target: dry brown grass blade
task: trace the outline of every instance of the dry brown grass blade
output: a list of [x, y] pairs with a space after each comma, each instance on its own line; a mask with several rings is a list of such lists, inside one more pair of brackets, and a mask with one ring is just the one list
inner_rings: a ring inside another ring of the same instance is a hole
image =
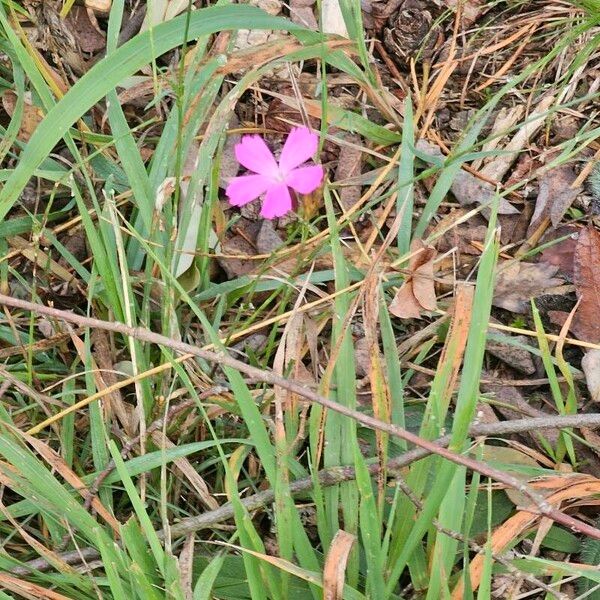
[[[548, 505], [559, 505], [565, 501], [585, 498], [595, 501], [595, 497], [600, 493], [600, 480], [589, 476], [570, 477], [565, 485], [565, 478], [554, 478], [544, 482], [543, 487], [547, 489], [554, 485], [558, 485], [562, 488], [545, 498]], [[526, 530], [530, 528], [540, 520], [540, 515], [534, 507], [528, 507], [527, 509], [521, 510], [498, 527], [493, 534], [491, 540], [492, 552], [499, 553], [505, 550], [512, 541], [519, 538]], [[480, 583], [485, 559], [484, 555], [478, 555], [471, 561], [470, 570], [470, 575], [472, 590], [476, 590]], [[454, 589], [452, 595], [452, 600], [462, 600], [464, 589], [462, 579]]]
[[0, 573], [0, 586], [31, 600], [70, 600], [68, 597], [33, 583], [23, 581], [10, 575], [4, 573]]
[[[365, 281], [365, 294], [363, 310], [364, 331], [370, 358], [368, 377], [369, 378], [372, 398], [373, 413], [380, 421], [389, 422], [391, 418], [390, 393], [389, 388], [386, 382], [385, 372], [379, 345], [379, 337], [377, 329], [379, 321], [380, 299], [379, 291], [380, 289], [378, 273], [374, 269]], [[378, 431], [376, 435], [377, 452], [380, 468], [377, 480], [378, 486], [378, 498], [380, 509], [383, 509], [383, 503], [385, 499], [385, 484], [387, 479], [385, 466], [388, 458], [387, 451], [388, 434]]]
[[[116, 387], [119, 382], [115, 374], [111, 372], [112, 368], [112, 361], [104, 353], [108, 351], [108, 340], [102, 338], [106, 338], [106, 332], [101, 333], [97, 331], [93, 331], [93, 336], [96, 352], [93, 352], [94, 355], [100, 355], [101, 369], [107, 369], [106, 373], [102, 374], [94, 358], [88, 356], [87, 348], [83, 341], [73, 333], [71, 335], [71, 340], [84, 365], [90, 359], [90, 365], [93, 370], [93, 375], [97, 388], [99, 392], [105, 392], [104, 396], [107, 401], [103, 407], [107, 421], [111, 421], [111, 413], [114, 412], [118, 418], [126, 433], [130, 436], [134, 435], [135, 431], [135, 425], [132, 421], [134, 416], [131, 410], [128, 411], [119, 391], [120, 388]], [[109, 380], [105, 381], [106, 376]]]
[[[25, 528], [15, 519], [7, 507], [0, 501], [0, 511], [4, 517], [15, 529], [27, 544], [37, 552], [48, 565], [52, 565], [55, 569], [61, 573], [70, 573], [74, 571], [70, 564], [62, 558], [60, 554], [52, 551], [45, 546], [38, 540]], [[27, 569], [26, 574], [31, 573]]]
[[[205, 506], [212, 510], [218, 509], [218, 504], [214, 497], [210, 494], [209, 488], [204, 480], [186, 457], [179, 457], [174, 460], [176, 467], [185, 477], [191, 486], [195, 491], [198, 497]], [[156, 430], [151, 433], [151, 437], [155, 444], [160, 448], [171, 449], [177, 446], [167, 438], [161, 430]]]
[[353, 545], [356, 539], [355, 536], [342, 530], [338, 530], [331, 543], [324, 566], [323, 577], [323, 596], [324, 600], [342, 600], [345, 576], [345, 572], [347, 561]]
[[[30, 446], [47, 462], [50, 467], [58, 472], [63, 478], [67, 482], [86, 500], [90, 494], [87, 487], [84, 483], [70, 468], [61, 456], [43, 442], [35, 437], [19, 432]], [[97, 497], [91, 499], [91, 504], [94, 509], [106, 522], [111, 528], [116, 536], [120, 538], [120, 524], [110, 512], [105, 508]]]
[[[381, 430], [438, 455], [449, 461], [481, 474], [520, 491], [528, 497], [542, 515], [595, 539], [600, 539], [600, 530], [555, 509], [529, 487], [514, 477], [485, 463], [440, 447], [434, 443], [423, 439], [401, 427], [384, 422], [322, 396], [296, 381], [287, 380], [269, 371], [258, 368], [233, 358], [225, 352], [211, 352], [180, 341], [174, 340], [140, 327], [135, 328], [119, 322], [111, 322], [83, 316], [0, 294], [0, 303], [77, 324], [119, 333], [132, 339], [168, 347], [181, 353], [188, 353], [203, 359], [213, 364], [225, 365], [258, 380], [271, 385], [278, 385], [298, 394], [308, 400], [327, 409], [333, 410], [374, 430]], [[42, 429], [56, 419], [47, 420], [38, 425], [34, 430]]]
[[462, 284], [457, 286], [457, 290], [449, 332], [440, 359], [440, 364], [443, 369], [450, 369], [450, 374], [442, 402], [447, 405], [458, 381], [459, 373], [468, 338], [469, 330], [471, 322], [473, 299], [474, 299], [474, 287], [469, 285]]

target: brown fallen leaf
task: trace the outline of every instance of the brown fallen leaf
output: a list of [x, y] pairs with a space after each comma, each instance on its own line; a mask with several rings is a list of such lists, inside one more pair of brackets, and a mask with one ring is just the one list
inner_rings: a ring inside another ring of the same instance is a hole
[[[488, 340], [486, 347], [486, 351], [516, 370], [526, 375], [533, 375], [536, 370], [531, 354], [525, 349], [506, 343]], [[526, 345], [530, 340], [525, 336], [515, 336], [511, 338], [515, 341]]]
[[103, 15], [108, 15], [111, 8], [112, 0], [85, 0], [85, 4], [86, 8], [88, 8], [92, 10], [96, 13]]
[[420, 318], [421, 311], [434, 311], [437, 307], [437, 303], [434, 282], [434, 262], [437, 252], [432, 246], [426, 246], [422, 240], [416, 239], [411, 244], [411, 252], [412, 256], [409, 261], [409, 274], [405, 281], [396, 294], [389, 307], [390, 313], [399, 318]]
[[104, 49], [106, 45], [106, 35], [100, 28], [97, 23], [92, 9], [86, 9], [85, 7], [76, 5], [71, 8], [66, 19], [66, 23], [74, 37], [82, 52], [90, 53], [94, 53]]
[[545, 262], [558, 267], [560, 272], [568, 281], [572, 281], [574, 276], [574, 258], [578, 237], [578, 228], [571, 226], [564, 226], [552, 231], [540, 241], [545, 244], [553, 240], [569, 236], [548, 247], [541, 253], [540, 258], [541, 262]]
[[581, 230], [575, 251], [574, 264], [574, 280], [577, 296], [580, 301], [579, 307], [573, 319], [572, 329], [580, 339], [594, 343], [600, 343], [600, 292], [600, 234], [593, 226]]
[[461, 25], [463, 28], [467, 28], [476, 21], [479, 17], [491, 8], [482, 0], [469, 0], [469, 2], [463, 2], [460, 0], [444, 0], [444, 4], [455, 11], [458, 10], [459, 3], [462, 10], [461, 17]]
[[531, 299], [550, 292], [557, 293], [553, 289], [563, 284], [563, 280], [553, 276], [558, 272], [558, 267], [545, 263], [526, 263], [518, 261], [506, 261], [498, 270], [496, 278], [495, 294], [493, 300], [493, 305], [517, 313], [527, 313]]
[[[456, 199], [461, 205], [466, 206], [477, 204], [486, 204], [491, 203], [496, 193], [495, 188], [490, 184], [479, 179], [465, 170], [461, 169], [457, 174], [450, 188], [450, 190]], [[428, 141], [421, 139], [416, 144], [417, 149], [433, 157], [445, 159], [445, 157], [438, 146]], [[499, 198], [498, 205], [498, 214], [518, 214], [519, 210], [514, 207], [504, 198]]]
[[550, 218], [553, 227], [557, 227], [565, 213], [582, 190], [581, 186], [573, 189], [570, 185], [576, 180], [577, 176], [570, 165], [561, 165], [545, 171], [539, 180], [539, 189], [534, 212], [527, 233], [529, 237], [537, 229], [544, 218]]
[[346, 180], [355, 177], [360, 176], [362, 168], [362, 162], [363, 154], [360, 146], [361, 140], [359, 135], [351, 134], [344, 137], [345, 141], [351, 142], [353, 145], [341, 145], [335, 177], [336, 183], [340, 184], [340, 202], [344, 210], [349, 210], [359, 199], [361, 195], [361, 185], [348, 185]]
[[[40, 122], [43, 120], [43, 113], [41, 109], [33, 105], [29, 94], [25, 96], [20, 127], [17, 137], [20, 141], [27, 142]], [[16, 108], [17, 96], [12, 90], [7, 90], [2, 96], [2, 104], [8, 115], [12, 117]]]
[[290, 14], [290, 19], [295, 23], [312, 30], [318, 30], [318, 23], [315, 17], [314, 8], [315, 0], [290, 0], [289, 6]]

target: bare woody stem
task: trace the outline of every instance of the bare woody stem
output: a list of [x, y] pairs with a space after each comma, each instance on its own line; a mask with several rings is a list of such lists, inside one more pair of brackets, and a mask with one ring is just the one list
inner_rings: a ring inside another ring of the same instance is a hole
[[292, 380], [286, 379], [271, 372], [254, 367], [231, 357], [225, 351], [215, 352], [172, 339], [140, 327], [134, 328], [118, 322], [112, 322], [91, 318], [0, 294], [0, 304], [29, 311], [86, 327], [95, 328], [122, 334], [144, 342], [160, 345], [185, 354], [190, 354], [212, 363], [229, 367], [266, 383], [279, 386], [302, 397], [307, 400], [348, 417], [369, 428], [382, 431], [406, 441], [461, 466], [495, 480], [519, 491], [530, 500], [536, 508], [531, 510], [571, 529], [600, 540], [600, 530], [558, 510], [552, 506], [540, 495], [520, 480], [485, 463], [449, 450], [422, 438], [398, 426], [384, 422], [337, 403]]
[[[538, 418], [529, 418], [513, 421], [472, 426], [469, 430], [469, 436], [478, 437], [536, 431], [546, 429], [559, 429], [569, 427], [582, 427], [595, 428], [600, 427], [600, 413], [579, 415], [553, 416]], [[174, 537], [183, 536], [207, 529], [233, 518], [234, 512], [232, 505], [227, 503], [217, 509], [184, 519], [170, 527], [170, 535]], [[326, 487], [355, 479], [355, 469], [351, 466], [339, 466], [321, 470], [317, 475], [321, 486]], [[389, 461], [386, 465], [388, 472], [392, 473], [430, 455], [431, 452], [422, 448], [415, 448]], [[257, 510], [273, 502], [276, 495], [271, 488], [240, 500], [247, 511]], [[68, 564], [78, 564], [85, 560], [95, 560], [99, 555], [95, 548], [88, 547], [77, 551], [71, 551], [60, 554], [61, 560]], [[28, 562], [25, 566], [12, 568], [11, 573], [22, 576], [27, 575], [31, 569], [43, 571], [51, 567], [46, 559], [40, 558]], [[294, 496], [311, 490], [314, 484], [312, 476], [289, 483], [290, 493]], [[446, 447], [450, 442], [451, 437], [447, 435], [435, 440], [434, 445], [438, 447]], [[371, 475], [377, 475], [380, 470], [380, 464], [372, 464], [367, 467]], [[160, 539], [164, 539], [164, 532], [159, 530], [158, 535]]]

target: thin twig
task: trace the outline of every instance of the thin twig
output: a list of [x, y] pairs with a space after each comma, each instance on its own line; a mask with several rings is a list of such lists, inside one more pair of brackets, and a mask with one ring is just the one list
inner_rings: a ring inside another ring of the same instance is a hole
[[[228, 355], [225, 351], [215, 352], [203, 349], [153, 332], [141, 327], [131, 327], [125, 324], [86, 317], [72, 313], [0, 294], [0, 304], [14, 307], [84, 326], [112, 331], [142, 341], [167, 347], [182, 353], [188, 353], [210, 362], [231, 368], [272, 385], [277, 385], [299, 395], [305, 399], [346, 416], [371, 429], [383, 431], [442, 457], [449, 461], [502, 483], [520, 492], [530, 500], [540, 514], [571, 529], [600, 540], [600, 530], [568, 515], [550, 505], [543, 496], [532, 490], [527, 484], [515, 477], [492, 467], [485, 462], [479, 461], [439, 446], [412, 433], [398, 426], [387, 423], [347, 407], [318, 394], [295, 381], [286, 379], [274, 373], [247, 364]], [[51, 417], [28, 432], [34, 433], [56, 420]], [[66, 414], [69, 408], [60, 414]]]
[[[583, 427], [593, 428], [600, 427], [600, 414], [553, 416], [539, 418], [527, 418], [513, 421], [472, 426], [469, 430], [469, 435], [473, 437], [504, 435], [546, 429], [576, 428]], [[175, 537], [187, 535], [201, 530], [208, 529], [234, 517], [233, 505], [227, 503], [217, 509], [196, 516], [188, 517], [171, 526], [171, 535]], [[321, 470], [317, 475], [321, 486], [326, 487], [355, 479], [355, 468], [350, 466], [340, 466]], [[422, 448], [415, 448], [389, 461], [386, 465], [388, 472], [393, 473], [431, 454], [431, 452]], [[275, 495], [273, 489], [269, 489], [240, 500], [247, 511], [257, 510], [273, 502]], [[67, 552], [59, 555], [61, 560], [68, 564], [78, 564], [81, 560], [81, 553], [86, 559], [93, 560], [99, 556], [95, 548], [85, 548], [80, 552]], [[42, 557], [28, 562], [24, 566], [12, 568], [11, 573], [23, 576], [34, 570], [44, 571], [52, 566]], [[312, 476], [290, 483], [290, 494], [294, 496], [312, 489], [314, 482]], [[435, 440], [434, 445], [442, 448], [450, 444], [451, 436], [447, 435]], [[369, 473], [374, 476], [380, 472], [379, 462], [368, 465]], [[160, 531], [158, 535], [161, 539], [164, 533]]]

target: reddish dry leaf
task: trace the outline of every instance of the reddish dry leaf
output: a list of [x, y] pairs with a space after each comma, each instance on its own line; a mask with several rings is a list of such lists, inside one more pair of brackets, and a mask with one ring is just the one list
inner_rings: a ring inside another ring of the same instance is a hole
[[577, 296], [580, 301], [579, 307], [573, 320], [572, 330], [580, 339], [594, 343], [600, 343], [600, 292], [600, 233], [591, 226], [581, 231], [575, 252], [574, 267], [574, 280]]
[[554, 288], [562, 284], [564, 280], [553, 277], [559, 269], [555, 266], [544, 263], [525, 263], [511, 260], [509, 264], [505, 263], [497, 274], [493, 305], [517, 313], [527, 313], [531, 299], [550, 292], [558, 292]]
[[528, 231], [528, 235], [532, 235], [544, 218], [550, 218], [553, 227], [557, 227], [566, 212], [583, 188], [571, 188], [571, 184], [576, 180], [577, 176], [570, 165], [561, 165], [545, 172], [539, 179], [539, 190], [535, 210]]
[[578, 235], [577, 228], [570, 226], [565, 226], [552, 231], [550, 235], [543, 238], [542, 242], [547, 243], [554, 239], [560, 238], [568, 235], [569, 237], [548, 247], [541, 253], [540, 257], [541, 261], [557, 266], [561, 274], [571, 282], [574, 275], [574, 258]]
[[355, 540], [355, 536], [342, 530], [338, 530], [331, 543], [324, 567], [323, 576], [323, 596], [324, 600], [342, 600], [344, 584], [346, 564], [353, 544]]
[[409, 261], [409, 274], [405, 281], [396, 294], [389, 307], [390, 313], [399, 318], [420, 318], [421, 311], [434, 311], [437, 307], [437, 303], [434, 282], [434, 260], [437, 254], [436, 250], [431, 246], [426, 246], [421, 240], [415, 239], [411, 245], [411, 251], [413, 255]]

